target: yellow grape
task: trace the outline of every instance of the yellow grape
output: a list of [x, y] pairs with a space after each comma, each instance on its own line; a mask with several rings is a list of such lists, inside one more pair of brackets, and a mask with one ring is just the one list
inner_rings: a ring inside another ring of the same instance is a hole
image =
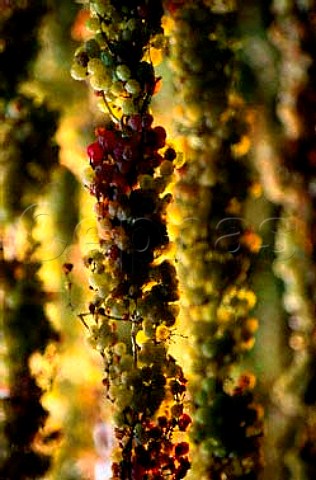
[[93, 289], [98, 289], [101, 287], [106, 287], [108, 282], [107, 276], [103, 273], [99, 273], [93, 272], [89, 274], [89, 283]]
[[106, 75], [107, 73], [107, 71], [101, 60], [98, 58], [91, 58], [88, 63], [87, 68], [89, 73], [91, 74], [95, 74], [101, 76]]
[[86, 79], [87, 75], [87, 71], [86, 67], [80, 65], [76, 62], [75, 61], [72, 65], [71, 70], [70, 72], [72, 77], [74, 80], [78, 80], [80, 81]]
[[122, 342], [118, 342], [114, 347], [113, 350], [115, 354], [121, 357], [122, 357], [122, 355], [126, 353], [126, 348], [127, 350], [126, 344]]
[[83, 170], [82, 175], [82, 180], [85, 186], [86, 184], [87, 186], [94, 182], [95, 178], [95, 174], [92, 168], [91, 167], [87, 167]]
[[157, 341], [161, 342], [162, 341], [166, 341], [170, 336], [170, 332], [169, 328], [164, 325], [159, 325], [156, 330], [156, 337]]

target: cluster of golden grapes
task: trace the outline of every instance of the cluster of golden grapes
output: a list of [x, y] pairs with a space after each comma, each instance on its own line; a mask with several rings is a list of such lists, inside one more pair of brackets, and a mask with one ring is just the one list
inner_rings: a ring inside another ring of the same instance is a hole
[[253, 391], [256, 381], [254, 374], [242, 370], [242, 359], [254, 344], [258, 321], [251, 313], [257, 298], [248, 283], [249, 271], [253, 256], [260, 250], [261, 239], [246, 219], [244, 207], [249, 198], [254, 183], [247, 156], [250, 144], [244, 104], [234, 90], [237, 43], [236, 38], [236, 12], [229, 2], [222, 2], [222, 8], [218, 9], [209, 2], [186, 2], [181, 6], [172, 1], [170, 10], [173, 23], [170, 35], [170, 64], [174, 71], [175, 88], [179, 93], [179, 104], [176, 108], [179, 135], [183, 135], [186, 161], [175, 189], [175, 208], [186, 221], [174, 226], [178, 245], [179, 275], [184, 299], [183, 315], [187, 320], [190, 337], [195, 341], [192, 350], [194, 378], [189, 386], [192, 393], [194, 411], [191, 438], [195, 444], [192, 470], [198, 476], [205, 478], [256, 478], [261, 467], [262, 408], [257, 402]]

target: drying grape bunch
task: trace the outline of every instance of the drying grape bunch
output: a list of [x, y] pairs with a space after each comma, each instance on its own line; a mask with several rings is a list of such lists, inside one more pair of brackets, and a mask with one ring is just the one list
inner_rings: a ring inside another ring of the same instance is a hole
[[171, 246], [167, 228], [167, 209], [172, 200], [172, 195], [167, 189], [174, 176], [177, 153], [169, 141], [164, 126], [156, 125], [150, 109], [151, 99], [156, 92], [158, 82], [151, 59], [151, 50], [165, 47], [161, 19], [163, 11], [161, 2], [136, 1], [130, 2], [90, 2], [90, 17], [87, 23], [92, 35], [75, 53], [71, 74], [76, 79], [86, 81], [92, 88], [98, 104], [104, 114], [104, 123], [95, 127], [95, 140], [87, 148], [88, 165], [83, 174], [83, 184], [96, 200], [94, 208], [98, 226], [99, 246], [85, 255], [84, 262], [89, 272], [89, 284], [93, 294], [87, 312], [79, 315], [89, 332], [89, 341], [100, 353], [104, 359], [104, 375], [103, 382], [108, 400], [112, 406], [118, 447], [112, 467], [114, 479], [183, 479], [191, 465], [188, 455], [189, 447], [184, 434], [192, 421], [184, 406], [187, 381], [181, 368], [168, 352], [168, 345], [177, 332], [176, 320], [179, 312], [179, 295], [177, 274], [169, 253]]

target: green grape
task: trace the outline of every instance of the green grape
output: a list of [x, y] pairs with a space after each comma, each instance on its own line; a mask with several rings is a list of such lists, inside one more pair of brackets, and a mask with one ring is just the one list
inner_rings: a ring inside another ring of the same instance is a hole
[[85, 255], [84, 259], [85, 265], [88, 261], [89, 264], [91, 264], [91, 262], [100, 262], [104, 261], [105, 257], [103, 253], [100, 250], [96, 249], [92, 249]]
[[132, 400], [133, 396], [133, 392], [121, 386], [120, 386], [117, 392], [115, 399], [115, 404], [119, 409], [123, 410], [128, 406], [129, 406]]
[[95, 307], [99, 307], [101, 304], [103, 300], [99, 295], [100, 294], [95, 294], [92, 299], [91, 304]]
[[100, 30], [100, 23], [97, 17], [91, 17], [87, 20], [86, 25], [86, 26], [90, 31], [95, 32], [96, 32]]
[[[95, 34], [95, 37], [94, 37], [98, 44], [100, 48], [101, 49], [100, 58], [102, 59], [103, 56], [105, 52], [103, 51], [102, 50], [103, 49], [107, 46], [106, 41], [103, 34], [100, 32], [99, 32]], [[106, 62], [105, 65], [107, 65]]]
[[127, 371], [132, 368], [134, 361], [132, 355], [128, 354], [124, 353], [126, 354], [123, 354], [120, 360], [120, 370], [123, 371]]
[[126, 28], [132, 31], [136, 30], [139, 26], [139, 21], [137, 19], [133, 18], [132, 18], [128, 20], [126, 24]]
[[74, 57], [76, 60], [76, 57], [80, 56], [82, 53], [86, 53], [85, 49], [83, 45], [80, 46], [75, 50]]
[[102, 287], [106, 287], [108, 282], [108, 280], [107, 276], [103, 273], [91, 272], [89, 276], [89, 283], [93, 289], [97, 290]]
[[107, 71], [102, 61], [98, 58], [92, 58], [88, 61], [87, 68], [89, 73], [91, 74], [95, 74], [101, 76], [105, 76], [107, 75]]
[[135, 96], [139, 95], [141, 91], [141, 87], [138, 81], [134, 79], [131, 79], [126, 82], [125, 87], [126, 91], [131, 94]]
[[108, 10], [109, 6], [109, 1], [105, 0], [95, 0], [90, 3], [90, 7], [93, 14], [94, 12], [96, 15], [105, 16]]
[[111, 79], [106, 75], [108, 74], [101, 75], [97, 74], [93, 74], [90, 78], [90, 84], [93, 89], [98, 91], [102, 90], [107, 91], [111, 86]]
[[98, 336], [99, 338], [103, 338], [107, 339], [110, 336], [112, 336], [112, 331], [111, 326], [110, 326], [108, 321], [106, 320], [105, 319], [102, 323], [102, 324], [99, 329]]
[[111, 384], [108, 391], [109, 395], [112, 399], [116, 399], [119, 395], [120, 391], [120, 385], [114, 385], [112, 382]]
[[216, 383], [216, 378], [214, 377], [207, 377], [202, 380], [202, 388], [207, 394], [211, 394], [215, 393]]
[[110, 91], [113, 95], [117, 97], [123, 95], [125, 90], [124, 89], [124, 84], [122, 81], [118, 80], [118, 81], [113, 82], [111, 86]]
[[90, 329], [90, 331], [93, 337], [96, 338], [99, 336], [99, 327], [96, 325], [92, 325]]
[[97, 349], [97, 339], [93, 336], [88, 336], [87, 339], [88, 344], [94, 349]]
[[[114, 63], [114, 61], [113, 57], [110, 52], [106, 51], [102, 51], [100, 55], [101, 60], [103, 64], [107, 67], [111, 67]], [[104, 41], [103, 36], [101, 34], [101, 37], [104, 43]], [[99, 34], [96, 36], [99, 37]], [[100, 41], [99, 42], [100, 44]]]
[[[110, 4], [110, 2], [106, 2], [107, 4], [105, 11], [103, 15], [106, 18], [110, 19], [111, 23], [114, 24], [114, 25], [119, 23], [120, 19], [116, 9], [113, 5]], [[103, 25], [107, 26], [107, 22]]]
[[116, 426], [122, 428], [127, 426], [126, 419], [126, 418], [123, 412], [119, 410], [116, 410], [113, 414], [113, 420]]
[[111, 284], [106, 284], [108, 285], [104, 285], [98, 288], [98, 291], [99, 295], [102, 299], [103, 300], [109, 295], [111, 288]]
[[[121, 376], [121, 381], [126, 387], [131, 388], [141, 380], [140, 370], [132, 369], [133, 363], [133, 358], [130, 354], [127, 359], [125, 355], [120, 361], [120, 364], [123, 365]], [[123, 358], [123, 362], [122, 364], [122, 360]]]
[[120, 374], [119, 370], [118, 365], [117, 363], [113, 363], [112, 360], [112, 356], [109, 356], [109, 359], [111, 363], [108, 367], [108, 373], [110, 381], [110, 385], [113, 385], [113, 387], [117, 387], [120, 386], [121, 383], [120, 378]]
[[127, 349], [126, 344], [122, 342], [118, 342], [114, 347], [113, 350], [114, 354], [119, 355], [117, 356], [121, 357], [125, 354]]
[[148, 175], [141, 175], [138, 177], [139, 185], [140, 183], [140, 188], [146, 190], [152, 190], [154, 187], [154, 180], [152, 176]]
[[172, 175], [174, 170], [174, 166], [172, 162], [167, 160], [165, 160], [161, 163], [160, 168], [160, 175], [164, 176], [165, 175]]
[[119, 303], [116, 303], [111, 306], [111, 315], [115, 317], [116, 318], [121, 318], [124, 314], [126, 310], [125, 311], [125, 306]]
[[142, 327], [146, 337], [150, 338], [154, 338], [155, 336], [155, 323], [154, 323], [149, 319], [145, 319], [142, 323]]
[[122, 107], [124, 115], [131, 115], [137, 112], [137, 108], [134, 104], [132, 99], [127, 98], [127, 99], [124, 100]]
[[201, 454], [207, 458], [211, 455], [214, 450], [219, 448], [219, 444], [218, 440], [212, 437], [210, 437], [206, 439], [208, 440], [203, 441], [200, 445], [200, 448]]
[[200, 424], [204, 425], [208, 425], [212, 424], [213, 417], [212, 412], [209, 408], [205, 407], [204, 407], [197, 409], [197, 411], [195, 413], [195, 421]]
[[108, 38], [112, 38], [118, 40], [119, 36], [118, 35], [121, 29], [119, 25], [115, 24], [114, 21], [114, 19], [112, 19], [112, 21], [113, 23], [109, 24], [103, 23], [102, 26], [102, 31], [106, 34]]
[[86, 52], [90, 58], [99, 57], [100, 55], [100, 47], [98, 43], [95, 39], [91, 39], [87, 41], [86, 41], [84, 45], [84, 48]]
[[[105, 99], [110, 103], [114, 102], [116, 98], [110, 91], [105, 91]], [[99, 101], [99, 105], [98, 105], [101, 111], [108, 112], [108, 110], [106, 106], [105, 107], [103, 98], [100, 98]]]
[[199, 389], [195, 392], [194, 397], [194, 399], [197, 405], [202, 406], [208, 403], [208, 395], [206, 391], [204, 390]]
[[202, 354], [207, 358], [210, 359], [214, 358], [217, 352], [217, 350], [216, 346], [212, 340], [209, 340], [202, 344], [201, 349]]
[[160, 211], [162, 215], [166, 214], [168, 208], [173, 198], [171, 194], [167, 194], [160, 200], [160, 204], [159, 211]]
[[92, 184], [94, 182], [95, 178], [95, 174], [92, 168], [90, 167], [86, 167], [83, 171], [81, 176], [83, 181], [84, 185], [88, 186]]
[[131, 77], [131, 72], [128, 66], [123, 64], [120, 64], [116, 69], [116, 75], [119, 80], [126, 81]]

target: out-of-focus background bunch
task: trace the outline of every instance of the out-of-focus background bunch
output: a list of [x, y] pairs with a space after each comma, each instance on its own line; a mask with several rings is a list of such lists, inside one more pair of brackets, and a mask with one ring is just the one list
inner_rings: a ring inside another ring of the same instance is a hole
[[99, 400], [102, 371], [97, 359], [87, 347], [83, 332], [74, 312], [79, 312], [82, 305], [80, 259], [74, 282], [68, 281], [62, 265], [81, 257], [79, 243], [86, 249], [95, 242], [94, 226], [87, 199], [83, 200], [82, 190], [78, 181], [84, 162], [84, 147], [90, 136], [89, 100], [80, 85], [74, 88], [70, 75], [71, 58], [84, 30], [80, 5], [73, 2], [15, 1], [1, 3], [1, 78], [1, 264], [2, 268], [1, 299], [1, 478], [58, 478], [69, 479], [92, 478], [96, 463], [102, 459], [102, 445], [95, 449], [93, 441], [93, 432], [100, 431], [100, 423], [102, 404]]
[[[316, 367], [315, 293], [316, 103], [316, 6], [312, 0], [244, 1], [240, 3], [215, 1], [195, 2], [212, 9], [213, 15], [206, 26], [196, 7], [186, 17], [185, 2], [166, 2], [165, 28], [170, 46], [157, 68], [163, 79], [161, 89], [152, 107], [185, 160], [193, 159], [191, 166], [181, 168], [170, 215], [170, 231], [176, 243], [175, 259], [182, 284], [182, 321], [188, 337], [192, 334], [191, 320], [204, 322], [203, 297], [207, 285], [213, 286], [207, 266], [198, 261], [200, 253], [193, 245], [209, 250], [198, 238], [205, 233], [195, 231], [194, 208], [201, 209], [198, 218], [211, 219], [213, 249], [229, 238], [232, 251], [236, 248], [249, 252], [239, 258], [248, 288], [231, 289], [231, 294], [223, 298], [221, 329], [231, 321], [227, 312], [242, 309], [251, 310], [246, 329], [238, 331], [243, 358], [227, 391], [232, 388], [240, 371], [250, 370], [246, 381], [256, 383], [257, 397], [264, 409], [264, 467], [256, 478], [305, 480], [315, 478], [316, 450]], [[0, 75], [1, 280], [0, 381], [0, 479], [44, 478], [51, 480], [101, 479], [106, 478], [111, 421], [102, 390], [102, 366], [98, 355], [89, 347], [83, 326], [77, 316], [85, 302], [87, 281], [81, 257], [98, 242], [91, 201], [81, 184], [82, 171], [86, 165], [85, 146], [91, 141], [98, 117], [94, 98], [82, 84], [70, 78], [73, 54], [79, 43], [90, 36], [85, 24], [88, 13], [72, 0], [19, 0], [1, 2]], [[205, 358], [213, 359], [214, 350], [227, 347], [205, 341], [193, 330], [198, 342], [191, 348], [190, 338], [175, 338], [173, 348], [187, 368], [203, 370], [199, 347]], [[210, 150], [223, 153], [214, 142], [214, 131], [222, 143], [230, 142], [230, 169], [220, 160], [215, 171], [203, 161]], [[234, 279], [234, 263], [226, 263], [208, 256], [216, 279]], [[223, 92], [227, 80], [232, 87], [227, 109]], [[193, 279], [185, 285], [185, 277], [191, 269]], [[211, 57], [215, 42], [219, 57]], [[195, 21], [197, 36], [191, 36]], [[177, 11], [184, 7], [183, 18]]]

